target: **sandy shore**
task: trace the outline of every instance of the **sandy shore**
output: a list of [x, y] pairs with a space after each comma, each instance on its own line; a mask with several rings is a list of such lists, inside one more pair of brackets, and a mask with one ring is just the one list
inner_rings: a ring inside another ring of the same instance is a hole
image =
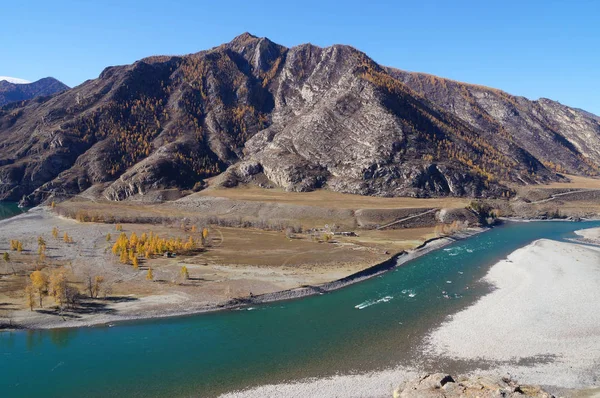
[[268, 397], [272, 398], [331, 397], [360, 398], [377, 398], [392, 397], [394, 391], [401, 382], [411, 379], [420, 374], [414, 370], [400, 367], [396, 369], [356, 375], [343, 375], [326, 378], [304, 380], [294, 383], [266, 385], [247, 390], [227, 393], [220, 396], [220, 398], [259, 398]]
[[509, 373], [521, 382], [569, 388], [581, 388], [597, 386], [600, 381], [600, 312], [596, 308], [600, 300], [600, 249], [578, 244], [539, 240], [514, 252], [506, 259], [493, 266], [484, 279], [497, 288], [474, 305], [455, 315], [446, 323], [432, 333], [427, 340], [428, 354], [461, 360], [480, 361], [490, 366], [499, 374]]
[[600, 244], [600, 228], [590, 228], [588, 229], [587, 229], [575, 231], [575, 234], [582, 237], [584, 241], [595, 244]]

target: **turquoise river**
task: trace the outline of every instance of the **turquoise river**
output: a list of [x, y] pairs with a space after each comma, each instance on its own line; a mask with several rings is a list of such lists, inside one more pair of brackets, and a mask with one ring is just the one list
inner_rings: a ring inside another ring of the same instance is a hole
[[491, 289], [479, 281], [493, 263], [517, 249], [539, 238], [563, 240], [573, 236], [573, 230], [600, 226], [600, 222], [531, 222], [527, 223], [509, 223], [420, 257], [380, 276], [323, 295], [235, 310], [182, 317], [120, 323], [116, 325], [57, 330], [0, 332], [0, 397], [146, 397], [215, 396], [223, 392], [269, 383], [319, 376], [384, 369], [398, 364], [430, 366], [418, 349], [423, 337], [447, 317], [471, 304]]

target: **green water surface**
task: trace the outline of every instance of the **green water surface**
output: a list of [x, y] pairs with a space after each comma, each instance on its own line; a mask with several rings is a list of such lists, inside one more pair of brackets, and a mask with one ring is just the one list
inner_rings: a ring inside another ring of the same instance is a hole
[[480, 279], [494, 262], [532, 241], [541, 238], [562, 240], [571, 236], [573, 230], [600, 226], [600, 222], [532, 222], [528, 223], [510, 223], [428, 254], [382, 275], [331, 293], [290, 301], [257, 306], [253, 308], [177, 318], [121, 323], [113, 326], [41, 331], [0, 332], [0, 397], [94, 397], [215, 396], [219, 393], [266, 383], [274, 383], [308, 377], [380, 369], [396, 365], [410, 365], [422, 360], [418, 347], [424, 335], [448, 316], [471, 304], [490, 289]]
[[21, 208], [19, 208], [17, 203], [15, 202], [0, 202], [0, 220], [8, 218], [27, 211], [27, 209]]

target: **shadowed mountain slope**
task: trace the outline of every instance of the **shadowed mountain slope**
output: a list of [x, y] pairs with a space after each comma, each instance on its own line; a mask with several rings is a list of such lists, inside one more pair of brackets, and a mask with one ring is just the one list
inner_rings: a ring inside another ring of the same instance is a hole
[[157, 56], [146, 58], [131, 65], [106, 68], [98, 78], [56, 95], [0, 107], [0, 198], [34, 204], [58, 194], [75, 195], [91, 187], [105, 197], [117, 201], [163, 188], [200, 189], [205, 178], [221, 174], [217, 180], [223, 187], [248, 182], [300, 191], [324, 187], [335, 191], [384, 196], [502, 196], [510, 193], [505, 182], [536, 183], [562, 179], [556, 172], [597, 175], [600, 163], [600, 122], [596, 116], [548, 100], [530, 101], [495, 90], [383, 67], [352, 47], [340, 45], [322, 48], [307, 44], [287, 49], [266, 39], [244, 34], [219, 47], [186, 56]]
[[0, 80], [0, 107], [13, 102], [23, 101], [41, 96], [46, 96], [70, 89], [69, 87], [57, 80], [51, 77], [47, 77], [31, 83], [13, 83], [6, 80]]

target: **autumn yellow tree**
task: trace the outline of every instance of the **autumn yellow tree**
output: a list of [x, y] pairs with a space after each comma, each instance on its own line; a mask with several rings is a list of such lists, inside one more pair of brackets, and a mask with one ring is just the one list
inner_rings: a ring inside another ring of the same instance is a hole
[[93, 293], [93, 294], [96, 299], [99, 295], [102, 288], [103, 283], [104, 285], [105, 279], [103, 276], [99, 276], [99, 275], [94, 278]]
[[55, 227], [57, 226], [53, 227], [52, 232], [52, 236], [56, 239], [58, 239], [59, 233], [59, 231], [57, 227]]
[[191, 250], [194, 250], [196, 247], [196, 243], [191, 235], [186, 243], [185, 242], [184, 249], [189, 251]]
[[134, 256], [132, 260], [132, 264], [134, 269], [138, 270], [139, 268], [139, 261], [137, 257], [138, 256]]
[[129, 260], [129, 258], [126, 250], [124, 248], [121, 252], [120, 257], [120, 262], [124, 264], [128, 264]]
[[109, 242], [110, 242], [112, 238], [110, 233], [109, 232], [106, 236], [106, 241]]
[[30, 308], [30, 312], [31, 310], [32, 312], [35, 305], [35, 291], [33, 286], [29, 283], [28, 283], [25, 288], [25, 294], [27, 306]]
[[56, 269], [51, 272], [49, 279], [49, 290], [55, 301], [58, 306], [62, 308], [66, 304], [67, 300], [67, 278], [64, 269]]
[[184, 264], [181, 268], [180, 273], [181, 277], [184, 281], [189, 279], [189, 273], [187, 268]]
[[152, 281], [154, 278], [152, 268], [149, 267], [147, 272], [146, 279], [147, 280]]
[[137, 246], [138, 240], [137, 234], [134, 232], [132, 232], [132, 233], [129, 240], [129, 247], [131, 247], [132, 248]]
[[22, 242], [18, 241], [17, 242], [16, 248], [17, 252], [21, 253], [24, 250]]
[[46, 247], [45, 243], [42, 238], [41, 242], [39, 239], [38, 242], [38, 251], [39, 259], [41, 262], [45, 261], [46, 257]]
[[45, 274], [38, 270], [31, 273], [30, 276], [33, 288], [38, 295], [39, 299], [40, 307], [43, 307], [43, 295], [47, 292], [48, 280]]
[[[3, 259], [6, 265], [6, 272], [8, 275], [8, 268], [11, 258], [10, 259], [10, 254], [7, 252], [6, 251], [3, 255]], [[12, 265], [12, 273], [14, 274], [16, 273], [14, 267], [14, 265]]]

